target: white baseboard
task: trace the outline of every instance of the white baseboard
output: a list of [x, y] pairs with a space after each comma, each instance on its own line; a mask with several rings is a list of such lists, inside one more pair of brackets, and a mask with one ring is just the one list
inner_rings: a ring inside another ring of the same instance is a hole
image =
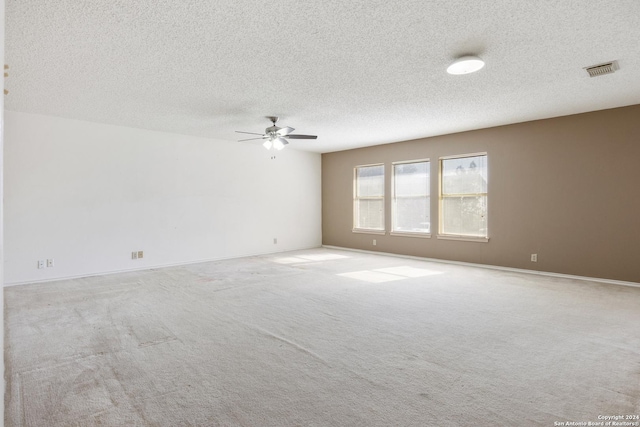
[[53, 282], [83, 278], [141, 271], [163, 268], [167, 268], [201, 263], [244, 258], [265, 255], [283, 253], [298, 250], [315, 249], [321, 246], [313, 246], [311, 247], [305, 247], [294, 249], [289, 249], [278, 251], [270, 251], [266, 252], [242, 254], [233, 256], [202, 259], [178, 262], [144, 266], [135, 268], [93, 272], [85, 274], [40, 279], [34, 280], [4, 283], [2, 287], [7, 287], [32, 284]]
[[322, 247], [331, 249], [358, 252], [372, 254], [427, 261], [441, 263], [490, 269], [538, 275], [587, 281], [624, 286], [640, 287], [640, 283], [634, 282], [600, 278], [573, 275], [535, 270], [522, 269], [516, 268], [466, 262], [440, 259], [390, 253], [341, 247], [329, 245], [322, 245]]
[[[627, 281], [572, 275], [534, 270], [465, 262], [407, 255], [342, 247], [327, 245], [323, 245], [320, 247], [331, 249], [348, 251], [410, 259], [465, 266], [522, 273], [553, 277], [581, 280], [624, 286], [640, 287], [640, 283]], [[244, 258], [257, 256], [290, 252], [298, 250], [314, 249], [319, 247], [317, 246], [275, 251], [245, 254], [232, 256], [193, 260], [174, 263], [170, 263], [147, 266], [136, 268], [104, 271], [85, 274], [16, 282], [12, 282], [4, 283], [4, 287], [53, 282], [66, 280], [132, 272], [202, 263]]]

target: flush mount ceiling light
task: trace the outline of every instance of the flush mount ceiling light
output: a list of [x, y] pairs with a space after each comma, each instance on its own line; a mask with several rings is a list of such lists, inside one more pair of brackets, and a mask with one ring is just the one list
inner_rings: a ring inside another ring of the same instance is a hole
[[476, 56], [468, 55], [457, 59], [447, 68], [447, 73], [454, 75], [459, 75], [472, 73], [477, 71], [484, 67], [485, 64], [483, 60]]

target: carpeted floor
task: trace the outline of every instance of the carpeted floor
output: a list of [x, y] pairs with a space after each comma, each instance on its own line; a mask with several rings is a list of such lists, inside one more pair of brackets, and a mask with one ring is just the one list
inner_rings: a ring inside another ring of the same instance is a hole
[[640, 288], [601, 284], [337, 250], [319, 249], [147, 271], [5, 288], [6, 426], [501, 426], [554, 426], [554, 422], [597, 422], [599, 416], [640, 414]]

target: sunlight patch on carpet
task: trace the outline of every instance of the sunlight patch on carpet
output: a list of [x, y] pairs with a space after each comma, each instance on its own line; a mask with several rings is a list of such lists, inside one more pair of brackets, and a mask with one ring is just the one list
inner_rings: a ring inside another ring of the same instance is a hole
[[349, 258], [348, 256], [336, 254], [329, 253], [327, 254], [317, 254], [301, 255], [297, 256], [306, 260], [315, 261], [324, 261]]
[[274, 258], [273, 261], [277, 263], [283, 264], [287, 264], [306, 263], [313, 262], [326, 261], [349, 258], [348, 256], [336, 254], [329, 253], [327, 254], [315, 254], [299, 255], [296, 257], [286, 257]]
[[294, 263], [308, 262], [305, 260], [300, 258], [294, 257], [283, 257], [279, 258], [273, 259], [274, 262], [282, 264], [296, 264]]
[[375, 283], [380, 283], [399, 280], [443, 274], [443, 272], [406, 266], [399, 266], [397, 267], [393, 267], [370, 270], [366, 270], [346, 273], [336, 274], [339, 276], [348, 277], [353, 279]]
[[368, 270], [360, 271], [345, 273], [337, 274], [341, 276], [372, 283], [380, 283], [405, 279], [406, 278], [396, 275], [390, 274]]
[[421, 277], [442, 274], [444, 272], [438, 271], [425, 269], [406, 266], [400, 266], [398, 267], [394, 267], [378, 269], [374, 270], [374, 271], [397, 275], [405, 277]]

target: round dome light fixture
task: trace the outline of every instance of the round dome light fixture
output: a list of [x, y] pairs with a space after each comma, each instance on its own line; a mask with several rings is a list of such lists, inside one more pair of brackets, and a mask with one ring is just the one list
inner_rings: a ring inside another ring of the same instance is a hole
[[454, 75], [459, 75], [472, 73], [477, 71], [484, 67], [485, 63], [482, 59], [476, 56], [468, 55], [459, 58], [452, 63], [447, 69], [447, 73]]

